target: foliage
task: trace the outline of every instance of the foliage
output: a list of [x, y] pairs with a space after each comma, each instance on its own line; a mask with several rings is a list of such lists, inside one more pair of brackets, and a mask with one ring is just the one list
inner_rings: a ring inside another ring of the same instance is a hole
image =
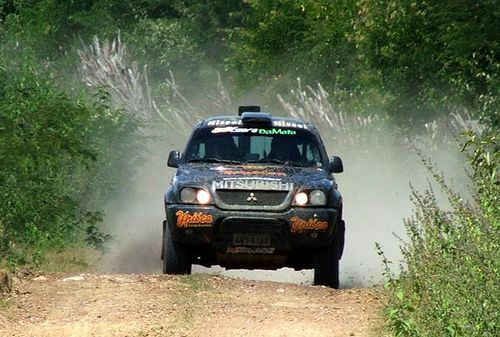
[[282, 90], [300, 76], [307, 86], [318, 80], [333, 95], [334, 104], [342, 104], [352, 112], [366, 111], [375, 112], [384, 111], [400, 122], [415, 119], [426, 121], [464, 106], [491, 124], [498, 124], [499, 42], [496, 26], [500, 10], [494, 0], [483, 1], [477, 4], [465, 1], [363, 0], [356, 1], [318, 1], [306, 0], [283, 1], [253, 0], [249, 2], [251, 10], [243, 13], [242, 24], [230, 31], [231, 51], [227, 58], [227, 66], [235, 71], [242, 87], [246, 89], [256, 83], [267, 83], [262, 90]]
[[[171, 126], [191, 122], [208, 111], [233, 111], [229, 92], [241, 92], [240, 100], [257, 97], [262, 106], [275, 104], [277, 93], [286, 113], [309, 118], [333, 129], [355, 144], [357, 137], [348, 128], [357, 130], [369, 124], [379, 137], [378, 124], [398, 120], [404, 133], [416, 126], [433, 135], [439, 133], [435, 120], [460, 121], [456, 111], [492, 127], [500, 124], [498, 109], [500, 63], [498, 58], [499, 42], [497, 25], [500, 8], [495, 0], [475, 1], [371, 0], [255, 0], [241, 1], [175, 0], [171, 1], [151, 0], [38, 0], [34, 1], [0, 0], [0, 119], [0, 151], [3, 167], [0, 173], [0, 237], [0, 253], [16, 261], [38, 259], [40, 247], [63, 245], [88, 235], [98, 247], [108, 238], [98, 231], [99, 210], [111, 192], [120, 189], [138, 158], [140, 143], [136, 138], [144, 121], [136, 119], [141, 111], [147, 116], [159, 116]], [[86, 59], [93, 68], [85, 75], [93, 90], [104, 84], [111, 88], [100, 88], [90, 104], [72, 93], [81, 82], [73, 70], [80, 60], [77, 52], [95, 36], [104, 41], [111, 41], [118, 33], [128, 45], [129, 53], [101, 53], [107, 45], [96, 43]], [[482, 169], [474, 172], [479, 195], [493, 187]], [[55, 75], [53, 81], [30, 64], [36, 64]], [[229, 90], [214, 80], [221, 69]], [[218, 91], [216, 101], [207, 97], [205, 86]], [[493, 159], [479, 155], [483, 168]], [[56, 89], [56, 83], [64, 84], [66, 95]], [[292, 91], [298, 77], [304, 85]], [[117, 103], [128, 112], [115, 109]], [[493, 203], [487, 196], [484, 203]], [[131, 59], [144, 66], [139, 68]]]
[[148, 66], [154, 83], [160, 83], [174, 71], [178, 82], [186, 89], [193, 87], [192, 93], [197, 93], [200, 86], [212, 86], [215, 71], [224, 68], [226, 77], [232, 78], [240, 91], [256, 90], [267, 103], [274, 101], [275, 93], [284, 93], [300, 77], [305, 85], [315, 85], [319, 80], [336, 105], [343, 105], [348, 113], [364, 114], [383, 113], [404, 124], [409, 120], [428, 121], [463, 107], [492, 126], [500, 124], [498, 108], [500, 62], [498, 57], [499, 43], [497, 24], [500, 14], [500, 8], [495, 0], [472, 2], [465, 0], [449, 1], [399, 0], [359, 1], [292, 0], [209, 1], [205, 0], [173, 1], [144, 0], [139, 2], [128, 0], [63, 1], [59, 0], [21, 1], [4, 0], [0, 2], [0, 33], [11, 48], [19, 43], [32, 49], [39, 59], [60, 67], [60, 74], [65, 76], [66, 66], [76, 61], [75, 51], [95, 35], [104, 40], [114, 37], [119, 30], [130, 47], [133, 59]]
[[397, 336], [498, 336], [500, 329], [499, 323], [500, 289], [498, 282], [500, 275], [500, 208], [498, 202], [500, 187], [498, 176], [498, 168], [500, 164], [500, 152], [498, 137], [495, 133], [480, 138], [472, 133], [468, 133], [468, 140], [464, 148], [468, 153], [473, 172], [472, 176], [474, 197], [469, 203], [448, 186], [444, 178], [428, 160], [423, 161], [448, 196], [451, 210], [444, 210], [439, 204], [432, 190], [421, 193], [414, 190], [412, 198], [415, 205], [415, 214], [405, 222], [409, 241], [402, 249], [405, 264], [401, 276], [397, 279], [391, 278], [388, 285], [391, 294], [386, 310], [389, 329]]
[[[174, 71], [179, 82], [186, 90], [190, 88], [189, 94], [195, 96], [199, 91], [200, 86], [212, 86], [215, 74], [223, 65], [224, 60], [228, 55], [229, 50], [228, 41], [228, 30], [241, 22], [242, 14], [248, 6], [245, 2], [237, 0], [217, 1], [191, 0], [189, 1], [174, 1], [170, 2], [168, 11], [157, 10], [154, 12], [148, 11], [140, 18], [121, 28], [125, 40], [129, 46], [133, 59], [148, 66], [152, 82], [159, 83], [170, 76], [170, 71]], [[146, 5], [144, 3], [135, 7], [141, 8]]]
[[20, 43], [31, 48], [40, 60], [48, 61], [59, 70], [61, 77], [67, 70], [67, 66], [76, 63], [75, 51], [97, 34], [102, 40], [114, 38], [119, 31], [132, 48], [132, 54], [135, 60], [148, 65], [152, 73], [153, 80], [167, 76], [169, 70], [174, 69], [185, 76], [180, 81], [188, 80], [199, 82], [204, 72], [210, 71], [206, 64], [217, 63], [219, 66], [227, 55], [227, 41], [225, 28], [240, 21], [238, 11], [247, 5], [237, 0], [217, 2], [203, 0], [173, 1], [144, 0], [139, 2], [128, 0], [105, 0], [83, 1], [45, 0], [26, 2], [5, 0], [7, 4], [0, 3], [0, 31], [5, 30], [4, 40], [10, 42], [10, 48]]
[[307, 83], [318, 81], [324, 84], [330, 89], [336, 87], [353, 91], [358, 84], [352, 76], [356, 62], [354, 44], [349, 37], [353, 33], [352, 24], [356, 10], [356, 3], [352, 1], [285, 1], [254, 0], [249, 2], [252, 10], [243, 16], [243, 25], [233, 28], [231, 36], [231, 53], [228, 58], [228, 66], [236, 71], [242, 83], [258, 83], [267, 82], [272, 86], [285, 80], [284, 85], [289, 84], [299, 76]]
[[154, 78], [167, 78], [169, 69], [182, 69], [190, 75], [185, 77], [196, 78], [201, 55], [192, 36], [188, 31], [189, 27], [180, 20], [165, 18], [159, 19], [143, 19], [136, 23], [133, 28], [125, 32], [125, 38], [129, 45], [133, 46], [132, 50], [135, 54], [135, 59], [150, 63], [150, 71]]
[[71, 245], [66, 247], [48, 251], [46, 257], [38, 267], [45, 272], [61, 272], [65, 273], [84, 272], [88, 272], [95, 271], [99, 261], [102, 257], [102, 252], [96, 250], [91, 247], [82, 247], [81, 245], [73, 246]]
[[359, 2], [359, 15], [357, 19], [355, 32], [359, 56], [372, 71], [372, 75], [380, 81], [380, 86], [390, 94], [388, 105], [391, 113], [401, 118], [427, 118], [439, 111], [449, 112], [464, 104], [469, 110], [479, 112], [492, 123], [495, 118], [498, 124], [498, 96], [500, 63], [498, 58], [499, 44], [497, 24], [500, 14], [500, 8], [495, 0], [472, 2], [464, 0], [455, 1], [391, 0], [374, 1], [363, 0]]
[[108, 237], [95, 231], [95, 227], [101, 217], [98, 206], [107, 190], [118, 182], [109, 179], [111, 171], [118, 179], [123, 178], [124, 170], [118, 169], [116, 158], [121, 158], [123, 152], [113, 156], [112, 151], [132, 148], [126, 145], [116, 146], [133, 128], [120, 111], [110, 109], [104, 104], [89, 105], [80, 100], [75, 100], [58, 90], [46, 74], [40, 74], [28, 62], [17, 68], [3, 61], [0, 67], [0, 158], [2, 165], [0, 172], [0, 212], [1, 216], [0, 257], [11, 265], [40, 262], [47, 250], [77, 242], [87, 234], [91, 244], [100, 246]]

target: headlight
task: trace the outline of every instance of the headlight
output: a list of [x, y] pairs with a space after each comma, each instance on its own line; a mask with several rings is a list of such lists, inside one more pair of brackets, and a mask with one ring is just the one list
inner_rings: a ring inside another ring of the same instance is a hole
[[324, 192], [320, 190], [313, 190], [309, 195], [309, 197], [311, 205], [318, 206], [325, 205], [326, 203], [326, 196]]
[[327, 197], [325, 192], [321, 190], [308, 190], [297, 193], [295, 196], [292, 205], [299, 206], [322, 206], [326, 205], [327, 201]]
[[197, 191], [196, 197], [197, 201], [201, 204], [207, 204], [210, 202], [211, 198], [211, 197], [210, 193], [204, 190], [201, 189]]
[[302, 192], [295, 194], [295, 202], [298, 206], [302, 206], [306, 205], [308, 201], [308, 197], [306, 193]]
[[205, 190], [188, 187], [186, 187], [181, 189], [180, 194], [180, 201], [186, 203], [191, 203], [208, 204], [211, 200], [211, 196], [209, 192]]
[[197, 194], [195, 189], [187, 187], [188, 188], [183, 188], [180, 192], [180, 200], [183, 202], [190, 203], [194, 202]]

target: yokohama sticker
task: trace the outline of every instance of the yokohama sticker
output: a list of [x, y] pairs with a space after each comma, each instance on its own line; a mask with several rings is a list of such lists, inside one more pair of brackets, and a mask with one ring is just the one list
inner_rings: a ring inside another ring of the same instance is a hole
[[291, 232], [294, 233], [303, 233], [304, 231], [313, 230], [326, 231], [328, 228], [328, 222], [326, 221], [320, 221], [320, 220], [316, 218], [312, 218], [305, 220], [295, 216], [290, 219], [291, 223]]
[[213, 217], [211, 214], [207, 214], [200, 212], [194, 212], [193, 214], [189, 214], [189, 211], [185, 212], [180, 210], [175, 213], [177, 217], [177, 227], [181, 228], [196, 227], [210, 227], [213, 223]]

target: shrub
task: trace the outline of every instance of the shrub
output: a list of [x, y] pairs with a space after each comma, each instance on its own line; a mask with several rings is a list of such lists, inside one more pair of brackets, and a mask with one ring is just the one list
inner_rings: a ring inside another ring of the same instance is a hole
[[498, 281], [500, 277], [500, 238], [498, 234], [500, 222], [500, 210], [498, 204], [499, 189], [498, 172], [500, 155], [498, 139], [494, 132], [480, 138], [470, 132], [464, 148], [468, 153], [472, 169], [472, 186], [473, 198], [469, 201], [459, 195], [446, 183], [445, 179], [429, 161], [424, 158], [424, 163], [448, 197], [451, 210], [445, 210], [438, 202], [431, 188], [423, 193], [413, 190], [412, 198], [415, 206], [414, 216], [405, 221], [409, 242], [402, 247], [404, 267], [398, 280], [391, 276], [388, 285], [391, 295], [385, 311], [387, 315], [389, 329], [397, 336], [499, 336], [500, 289]]
[[[112, 172], [118, 180], [124, 172], [115, 158], [124, 158], [123, 153], [133, 147], [127, 143], [121, 144], [119, 140], [133, 132], [136, 124], [119, 111], [111, 109], [102, 98], [107, 98], [101, 93], [97, 103], [92, 106], [79, 99], [73, 99], [56, 88], [55, 84], [46, 75], [40, 74], [27, 63], [18, 68], [3, 62], [0, 66], [0, 158], [2, 165], [0, 172], [0, 259], [12, 266], [23, 264], [38, 264], [48, 250], [87, 240], [91, 245], [100, 246], [110, 237], [96, 230], [101, 217], [98, 207], [104, 198], [99, 197], [117, 181], [109, 178]], [[102, 157], [106, 157], [106, 165], [102, 165]], [[134, 152], [130, 152], [130, 157], [134, 158]]]

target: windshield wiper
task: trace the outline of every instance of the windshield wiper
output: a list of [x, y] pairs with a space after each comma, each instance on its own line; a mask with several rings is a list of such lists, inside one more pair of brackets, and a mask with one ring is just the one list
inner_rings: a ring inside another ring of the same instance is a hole
[[243, 164], [239, 161], [233, 160], [229, 160], [214, 158], [194, 158], [187, 161], [189, 163], [197, 162], [210, 163], [216, 163], [235, 164]]
[[306, 164], [293, 161], [288, 161], [284, 164], [291, 166], [302, 167], [308, 167], [308, 165], [306, 165]]

